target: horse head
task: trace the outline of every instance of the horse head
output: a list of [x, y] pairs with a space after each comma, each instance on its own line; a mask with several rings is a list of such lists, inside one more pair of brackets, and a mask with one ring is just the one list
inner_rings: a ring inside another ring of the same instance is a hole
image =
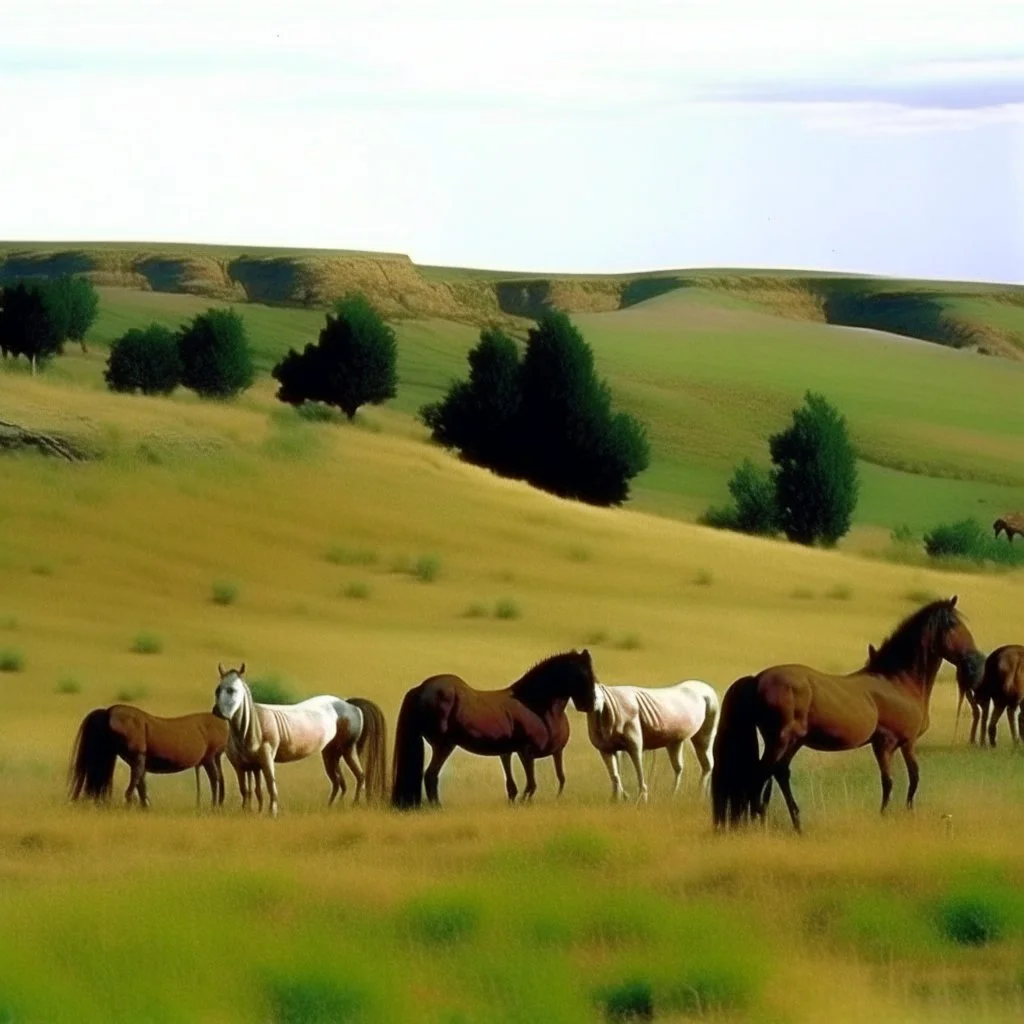
[[230, 721], [244, 703], [247, 689], [244, 677], [246, 666], [244, 661], [238, 669], [226, 669], [218, 662], [218, 671], [220, 680], [215, 690], [215, 701], [212, 711], [217, 716]]
[[940, 655], [957, 669], [957, 676], [973, 689], [980, 684], [986, 659], [984, 655], [979, 649], [961, 614], [956, 610], [957, 594], [943, 604], [939, 618], [939, 627], [936, 639]]
[[580, 711], [586, 713], [595, 710], [597, 699], [597, 680], [594, 672], [592, 658], [588, 648], [578, 652], [572, 651], [574, 675], [573, 686], [569, 693], [575, 707]]

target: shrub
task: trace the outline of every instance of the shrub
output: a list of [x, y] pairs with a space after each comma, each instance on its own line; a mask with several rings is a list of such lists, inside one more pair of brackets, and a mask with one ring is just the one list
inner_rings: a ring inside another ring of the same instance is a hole
[[437, 946], [450, 946], [468, 939], [478, 931], [482, 916], [479, 905], [460, 896], [448, 897], [429, 896], [414, 901], [405, 908], [405, 919], [408, 930], [413, 938], [425, 944]]
[[177, 337], [169, 328], [159, 324], [153, 324], [144, 329], [131, 329], [112, 343], [104, 376], [110, 390], [125, 393], [139, 392], [149, 395], [169, 395], [182, 380], [182, 366]]
[[148, 695], [148, 687], [139, 684], [125, 686], [117, 691], [115, 698], [118, 702], [129, 703], [142, 699]]
[[834, 600], [846, 601], [851, 599], [853, 595], [853, 589], [847, 584], [836, 584], [824, 593], [827, 599]]
[[23, 655], [20, 651], [10, 648], [0, 650], [0, 672], [9, 673], [21, 672], [24, 668], [25, 660]]
[[714, 580], [713, 574], [707, 570], [699, 570], [694, 576], [692, 581], [695, 586], [711, 586]]
[[642, 647], [642, 641], [639, 635], [635, 633], [630, 633], [623, 636], [615, 645], [619, 649], [628, 651], [637, 650]]
[[306, 422], [317, 423], [331, 423], [340, 422], [340, 414], [323, 402], [315, 401], [305, 401], [295, 407], [296, 414]]
[[777, 528], [777, 519], [775, 484], [770, 471], [758, 467], [749, 459], [745, 459], [736, 469], [727, 486], [733, 498], [735, 510], [735, 529], [746, 533], [758, 535], [773, 535]]
[[610, 1022], [652, 1021], [655, 1015], [654, 992], [651, 982], [645, 979], [632, 978], [625, 981], [600, 989], [597, 994], [597, 1000], [603, 1008], [606, 1017]]
[[508, 598], [502, 598], [495, 603], [494, 614], [497, 619], [506, 620], [518, 619], [521, 615], [521, 608], [515, 600]]
[[79, 681], [70, 677], [65, 677], [58, 681], [55, 688], [56, 693], [63, 695], [75, 695], [81, 692], [82, 687]]
[[354, 581], [345, 586], [342, 594], [347, 598], [352, 599], [363, 600], [368, 599], [371, 595], [371, 588], [364, 582], [358, 581]]
[[267, 985], [267, 996], [270, 1007], [270, 1021], [274, 1024], [347, 1024], [366, 1020], [368, 997], [362, 988], [325, 979], [315, 978], [285, 978], [272, 981]]
[[822, 396], [807, 391], [804, 405], [795, 411], [790, 427], [770, 438], [769, 444], [772, 460], [776, 467], [774, 478], [779, 525], [791, 541], [809, 545], [816, 543], [832, 546], [849, 531], [859, 491], [855, 451], [849, 438], [845, 418]]
[[368, 566], [376, 563], [379, 558], [377, 552], [366, 548], [355, 548], [342, 545], [333, 545], [327, 549], [324, 557], [329, 562], [339, 565], [357, 565]]
[[280, 675], [273, 674], [247, 681], [254, 700], [259, 703], [270, 704], [291, 704], [296, 702], [296, 698]]
[[998, 940], [1004, 936], [1008, 919], [1007, 913], [997, 900], [984, 893], [964, 893], [947, 897], [938, 908], [939, 928], [944, 937], [961, 946], [982, 946]]
[[607, 629], [598, 629], [590, 632], [587, 636], [584, 642], [586, 646], [600, 646], [608, 641], [609, 635]]
[[339, 407], [351, 421], [362, 404], [379, 404], [395, 396], [397, 384], [397, 342], [394, 332], [383, 320], [364, 295], [357, 292], [346, 295], [335, 305], [335, 316], [328, 315], [316, 345], [308, 344], [302, 352], [291, 349], [273, 369], [272, 376], [281, 384], [276, 395], [283, 402], [300, 406], [306, 402], [318, 402]]
[[413, 569], [413, 573], [417, 578], [423, 582], [434, 582], [438, 577], [441, 571], [442, 566], [442, 562], [439, 556], [433, 554], [421, 555], [417, 560]]
[[895, 544], [903, 545], [913, 543], [916, 539], [915, 531], [906, 523], [902, 523], [893, 528], [890, 535], [891, 541]]
[[698, 518], [698, 523], [715, 529], [739, 531], [737, 511], [733, 505], [722, 505], [720, 506], [712, 506], [705, 510]]
[[237, 600], [239, 595], [239, 589], [235, 584], [225, 581], [218, 581], [213, 584], [211, 597], [213, 602], [218, 605], [225, 606], [234, 604]]
[[148, 655], [161, 653], [163, 649], [163, 645], [161, 639], [157, 636], [150, 633], [144, 632], [136, 635], [131, 646], [131, 652], [139, 654], [144, 654]]
[[924, 535], [924, 549], [931, 558], [962, 559], [980, 564], [987, 561], [1005, 565], [1024, 565], [1024, 547], [1015, 548], [1009, 544], [999, 542], [977, 519], [969, 518], [957, 522], [939, 525]]
[[179, 337], [179, 351], [182, 367], [181, 383], [205, 398], [231, 398], [250, 387], [254, 379], [253, 357], [247, 339], [244, 321], [233, 309], [212, 309], [196, 316], [182, 331]]

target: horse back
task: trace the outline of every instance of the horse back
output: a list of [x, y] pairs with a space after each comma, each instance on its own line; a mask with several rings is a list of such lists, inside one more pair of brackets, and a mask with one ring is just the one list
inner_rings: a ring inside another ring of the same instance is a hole
[[991, 653], [987, 659], [982, 684], [978, 695], [983, 698], [995, 699], [1014, 705], [1024, 700], [1024, 645], [1004, 645]]
[[228, 737], [228, 723], [209, 712], [203, 712], [168, 718], [154, 715], [130, 705], [115, 705], [110, 708], [110, 727], [120, 737], [126, 753], [146, 755], [147, 769], [156, 772], [173, 772], [196, 766], [208, 758], [224, 751]]

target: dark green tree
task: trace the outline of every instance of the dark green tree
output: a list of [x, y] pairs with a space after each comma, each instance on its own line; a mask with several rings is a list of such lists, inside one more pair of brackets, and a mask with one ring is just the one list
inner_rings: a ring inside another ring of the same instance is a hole
[[0, 347], [5, 355], [24, 356], [31, 362], [33, 376], [38, 365], [43, 364], [60, 351], [63, 339], [48, 306], [44, 290], [37, 285], [20, 282], [4, 287], [0, 293]]
[[745, 533], [768, 536], [776, 532], [778, 525], [775, 482], [772, 473], [768, 470], [759, 468], [748, 458], [737, 466], [728, 484], [728, 488], [734, 502], [735, 516], [735, 528]]
[[791, 426], [769, 440], [771, 457], [775, 467], [775, 487], [779, 524], [790, 540], [809, 545], [817, 543], [832, 547], [849, 530], [859, 494], [859, 482], [854, 448], [850, 440], [845, 419], [822, 395], [807, 392], [803, 406], [795, 410]]
[[317, 344], [307, 344], [302, 352], [291, 349], [272, 371], [272, 375], [279, 383], [277, 397], [286, 403], [299, 405], [306, 401], [316, 401], [339, 407], [351, 421], [362, 404], [379, 404], [395, 396], [397, 384], [397, 342], [394, 332], [363, 294], [356, 292], [348, 294], [336, 303], [334, 316], [328, 315]]
[[98, 313], [99, 297], [95, 287], [87, 278], [65, 274], [43, 283], [43, 293], [52, 317], [62, 340], [68, 339], [79, 343], [83, 352], [87, 351], [85, 336], [94, 323]]
[[147, 395], [168, 394], [180, 383], [182, 372], [178, 338], [172, 330], [160, 324], [153, 324], [144, 329], [131, 329], [112, 344], [104, 377], [111, 390], [129, 393], [140, 392]]
[[196, 316], [191, 323], [182, 328], [179, 338], [179, 351], [182, 367], [181, 381], [184, 386], [207, 398], [231, 398], [251, 386], [255, 375], [252, 352], [248, 342], [243, 319], [232, 309], [212, 309]]

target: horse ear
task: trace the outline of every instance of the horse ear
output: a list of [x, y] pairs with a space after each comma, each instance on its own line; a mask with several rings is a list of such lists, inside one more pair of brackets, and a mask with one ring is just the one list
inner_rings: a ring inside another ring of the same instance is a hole
[[588, 665], [592, 665], [592, 658], [589, 649], [584, 648], [580, 653], [582, 657]]
[[948, 603], [950, 608], [952, 608], [956, 606], [958, 598], [958, 595], [953, 595]]
[[877, 655], [877, 650], [874, 645], [869, 643], [868, 646], [869, 661], [874, 660]]
[[217, 666], [219, 675], [222, 679], [226, 673], [223, 667], [222, 663], [218, 662]]
[[246, 669], [246, 664], [243, 660], [238, 671], [238, 675], [244, 676]]

